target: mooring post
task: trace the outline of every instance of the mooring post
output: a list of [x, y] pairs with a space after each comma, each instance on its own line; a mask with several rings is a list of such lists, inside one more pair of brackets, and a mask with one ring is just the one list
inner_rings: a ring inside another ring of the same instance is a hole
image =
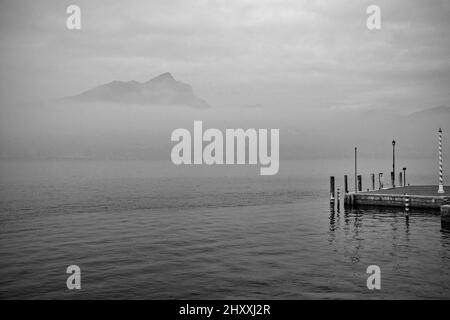
[[349, 192], [348, 187], [348, 176], [346, 175], [344, 175], [344, 194], [347, 194]]
[[375, 190], [375, 175], [373, 172], [371, 175], [372, 189], [373, 190]]
[[334, 176], [330, 176], [330, 206], [331, 204], [334, 208], [335, 194], [335, 180]]
[[438, 193], [445, 193], [443, 183], [443, 171], [442, 164], [443, 160], [442, 155], [442, 130], [440, 127], [438, 132], [439, 144], [439, 182]]
[[383, 189], [383, 173], [379, 173], [378, 175], [379, 181], [379, 188], [380, 190]]
[[362, 176], [360, 175], [357, 176], [358, 184], [358, 192], [362, 192]]
[[392, 188], [395, 188], [395, 180], [394, 182], [395, 178], [395, 175], [393, 171], [391, 171], [391, 184]]
[[399, 172], [399, 187], [402, 187], [403, 185], [402, 172]]
[[403, 168], [403, 186], [406, 187], [406, 169], [408, 168], [404, 167]]

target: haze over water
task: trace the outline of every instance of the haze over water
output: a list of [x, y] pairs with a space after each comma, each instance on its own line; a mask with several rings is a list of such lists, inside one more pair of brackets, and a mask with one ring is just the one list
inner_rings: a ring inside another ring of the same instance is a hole
[[[336, 175], [338, 185], [342, 185], [342, 174], [352, 174], [353, 162], [348, 160], [280, 161], [280, 174], [270, 177], [260, 177], [256, 166], [201, 167], [175, 166], [169, 162], [145, 161], [54, 160], [2, 161], [0, 165], [0, 298], [146, 298], [151, 299], [174, 298], [272, 298], [276, 299], [343, 298], [448, 298], [450, 294], [450, 233], [441, 228], [440, 216], [436, 213], [413, 211], [408, 221], [401, 210], [342, 210], [331, 215], [328, 202], [329, 175]], [[408, 165], [408, 183], [434, 184], [436, 179], [435, 160], [400, 160], [399, 165]], [[360, 166], [366, 188], [370, 172], [387, 172], [390, 168], [389, 160], [361, 160]], [[82, 275], [82, 291], [69, 291], [66, 287], [66, 267], [72, 264], [80, 265]], [[373, 263], [381, 267], [381, 291], [371, 291], [366, 288], [366, 268]]]
[[[367, 28], [369, 0], [315, 1], [268, 1], [260, 0], [228, 1], [138, 0], [123, 2], [78, 0], [80, 29], [68, 28], [68, 4], [63, 1], [1, 0], [0, 5], [0, 283], [0, 298], [288, 298], [450, 298], [449, 234], [442, 229], [439, 214], [415, 211], [407, 221], [399, 210], [353, 210], [329, 215], [329, 176], [334, 174], [340, 187], [344, 174], [353, 174], [353, 148], [358, 146], [359, 168], [366, 189], [370, 173], [383, 172], [386, 183], [391, 169], [392, 140], [396, 140], [397, 171], [406, 165], [408, 184], [437, 184], [437, 131], [443, 129], [444, 178], [450, 181], [450, 86], [450, 1], [434, 0], [433, 5], [417, 0], [379, 0], [381, 29]], [[182, 127], [192, 132], [194, 121], [202, 121], [205, 129], [280, 129], [280, 172], [274, 176], [259, 176], [259, 166], [176, 167], [170, 162], [172, 132]], [[366, 289], [366, 267], [373, 264], [381, 266], [382, 290], [374, 292]], [[66, 287], [66, 267], [73, 264], [81, 266], [82, 291], [69, 291]]]

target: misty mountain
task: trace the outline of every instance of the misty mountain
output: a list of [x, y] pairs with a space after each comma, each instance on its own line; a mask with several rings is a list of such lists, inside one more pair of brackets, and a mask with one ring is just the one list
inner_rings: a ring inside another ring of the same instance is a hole
[[155, 105], [184, 105], [196, 108], [210, 108], [209, 104], [204, 100], [194, 95], [192, 87], [185, 83], [175, 80], [171, 73], [167, 72], [156, 77], [148, 81], [143, 83], [135, 81], [113, 81], [86, 91], [78, 95], [66, 98], [73, 101], [88, 102], [104, 102], [126, 104]]

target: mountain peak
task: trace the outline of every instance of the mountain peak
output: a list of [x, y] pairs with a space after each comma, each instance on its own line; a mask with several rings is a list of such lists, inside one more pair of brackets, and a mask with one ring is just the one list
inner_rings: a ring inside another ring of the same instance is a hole
[[104, 85], [91, 89], [71, 98], [80, 101], [103, 101], [117, 103], [134, 103], [148, 105], [184, 105], [196, 108], [209, 108], [208, 103], [202, 99], [195, 96], [190, 85], [176, 80], [170, 72], [166, 72], [144, 83], [141, 83], [133, 80], [125, 82], [116, 80]]
[[148, 81], [149, 82], [155, 82], [172, 81], [176, 81], [170, 72], [166, 72], [164, 73], [159, 75], [155, 77]]

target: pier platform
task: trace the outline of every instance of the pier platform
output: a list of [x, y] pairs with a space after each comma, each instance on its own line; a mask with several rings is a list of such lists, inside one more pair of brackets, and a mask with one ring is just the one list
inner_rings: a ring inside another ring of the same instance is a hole
[[441, 194], [437, 192], [439, 186], [433, 185], [423, 186], [410, 186], [393, 188], [353, 193], [349, 193], [344, 196], [344, 206], [349, 208], [361, 206], [372, 206], [395, 207], [405, 207], [407, 203], [410, 208], [431, 209], [440, 210], [442, 205], [450, 205], [450, 186], [445, 186], [444, 189], [446, 192]]

